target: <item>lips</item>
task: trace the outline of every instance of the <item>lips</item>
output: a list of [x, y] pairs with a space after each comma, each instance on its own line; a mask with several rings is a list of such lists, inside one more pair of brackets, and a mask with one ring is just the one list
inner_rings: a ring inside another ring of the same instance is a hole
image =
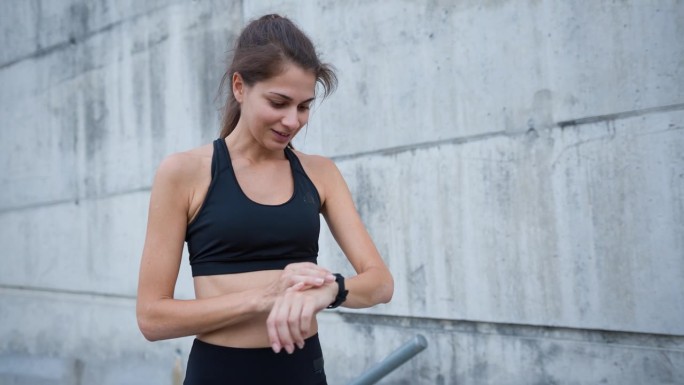
[[270, 130], [275, 133], [276, 139], [278, 139], [282, 141], [286, 141], [289, 140], [290, 136], [290, 134], [281, 132], [273, 129]]

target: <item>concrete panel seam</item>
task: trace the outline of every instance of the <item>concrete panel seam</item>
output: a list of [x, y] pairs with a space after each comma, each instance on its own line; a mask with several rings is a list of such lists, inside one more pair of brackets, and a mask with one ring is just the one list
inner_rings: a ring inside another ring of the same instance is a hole
[[151, 186], [144, 186], [142, 187], [125, 190], [94, 196], [77, 197], [73, 198], [41, 202], [0, 209], [0, 216], [9, 213], [35, 209], [39, 208], [57, 206], [65, 204], [71, 204], [78, 205], [82, 202], [89, 201], [94, 201], [107, 199], [144, 192], [146, 193], [151, 191]]
[[4, 63], [0, 63], [0, 70], [7, 68], [24, 61], [43, 57], [72, 45], [78, 44], [102, 33], [108, 32], [125, 23], [136, 20], [140, 18], [177, 4], [181, 2], [181, 1], [158, 7], [154, 7], [143, 13], [134, 15], [126, 19], [118, 20], [115, 22], [105, 25], [99, 29], [93, 30], [81, 36], [69, 36], [68, 40], [45, 47], [42, 47], [31, 53], [17, 58]]
[[[442, 145], [453, 145], [469, 143], [500, 137], [515, 137], [527, 135], [531, 132], [536, 131], [535, 127], [528, 130], [514, 133], [505, 131], [499, 131], [462, 137], [453, 138], [422, 142], [414, 144], [384, 148], [349, 154], [336, 155], [329, 157], [334, 161], [346, 161], [371, 156], [388, 156], [416, 150], [438, 147]], [[598, 122], [620, 120], [657, 113], [666, 112], [674, 112], [684, 110], [684, 103], [648, 108], [611, 114], [588, 117], [558, 122], [552, 125], [544, 127], [545, 130], [552, 130], [555, 128], [563, 129], [567, 127], [591, 124]]]
[[33, 286], [0, 284], [0, 294], [5, 291], [10, 292], [10, 291], [26, 293], [37, 293], [45, 295], [57, 295], [59, 296], [64, 295], [82, 297], [87, 297], [108, 298], [128, 300], [136, 300], [137, 296], [131, 295], [91, 291], [84, 291], [65, 289]]
[[479, 141], [499, 137], [507, 137], [524, 135], [527, 132], [513, 133], [502, 131], [483, 133], [464, 137], [460, 137], [422, 142], [414, 144], [392, 147], [384, 148], [349, 154], [338, 155], [329, 157], [334, 161], [341, 161], [352, 160], [364, 157], [377, 155], [384, 156], [388, 156], [416, 150], [437, 147], [441, 145], [446, 145], [461, 144]]
[[528, 339], [532, 338], [536, 339], [540, 338], [625, 346], [650, 349], [657, 348], [684, 352], [684, 336], [614, 330], [584, 329], [560, 326], [518, 324], [486, 321], [441, 319], [406, 316], [384, 315], [338, 312], [344, 322], [351, 324], [366, 325], [378, 325], [415, 330], [436, 330], [460, 333], [501, 335]]
[[610, 114], [587, 117], [563, 121], [558, 122], [557, 125], [561, 128], [572, 126], [591, 124], [604, 121], [611, 121], [635, 117], [655, 113], [666, 112], [670, 112], [684, 110], [684, 103], [670, 105], [646, 108]]

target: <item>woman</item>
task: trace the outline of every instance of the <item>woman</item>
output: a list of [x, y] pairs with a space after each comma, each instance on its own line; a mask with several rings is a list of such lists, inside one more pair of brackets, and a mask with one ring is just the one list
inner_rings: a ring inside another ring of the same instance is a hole
[[[321, 63], [310, 40], [288, 19], [273, 14], [250, 22], [238, 39], [232, 63], [224, 77], [231, 85], [220, 137], [212, 144], [167, 157], [160, 165], [152, 188], [147, 233], [140, 269], [137, 310], [139, 328], [149, 341], [196, 335], [188, 361], [185, 384], [326, 384], [322, 355], [317, 335], [316, 314], [327, 307], [343, 306], [358, 308], [389, 302], [393, 292], [393, 279], [361, 221], [345, 182], [333, 162], [325, 158], [295, 151], [289, 143], [307, 122], [317, 83], [323, 86], [325, 97], [335, 88], [336, 78], [329, 65]], [[358, 274], [346, 279], [316, 264], [321, 213], [335, 238]], [[174, 294], [184, 240], [188, 242], [196, 300], [176, 300]]]

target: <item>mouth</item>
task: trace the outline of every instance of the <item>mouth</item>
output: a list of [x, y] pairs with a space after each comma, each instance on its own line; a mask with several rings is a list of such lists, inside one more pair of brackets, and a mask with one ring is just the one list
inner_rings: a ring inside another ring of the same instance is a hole
[[288, 139], [290, 138], [290, 134], [282, 132], [272, 129], [270, 130], [275, 133], [277, 136], [278, 137], [284, 139]]

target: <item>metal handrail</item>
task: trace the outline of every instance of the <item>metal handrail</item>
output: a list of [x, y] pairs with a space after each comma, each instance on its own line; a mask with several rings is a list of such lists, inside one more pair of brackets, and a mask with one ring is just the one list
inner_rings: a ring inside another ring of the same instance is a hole
[[380, 362], [372, 367], [356, 379], [352, 380], [348, 385], [369, 385], [374, 384], [391, 372], [428, 347], [428, 343], [426, 339], [423, 335], [419, 334], [412, 339], [397, 349]]

